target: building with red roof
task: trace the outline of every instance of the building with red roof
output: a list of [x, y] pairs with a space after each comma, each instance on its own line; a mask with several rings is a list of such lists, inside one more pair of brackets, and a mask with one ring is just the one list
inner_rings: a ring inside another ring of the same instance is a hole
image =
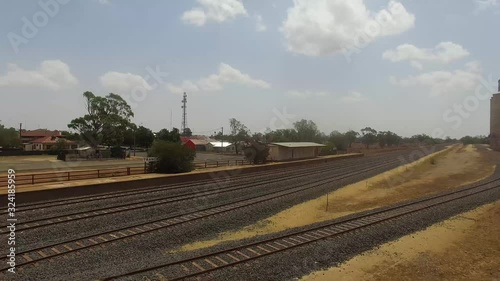
[[52, 131], [44, 129], [39, 129], [35, 130], [22, 130], [20, 135], [24, 150], [27, 151], [48, 151], [52, 149], [56, 145], [58, 141], [63, 140], [67, 149], [76, 149], [78, 146], [76, 142], [66, 140], [60, 131]]

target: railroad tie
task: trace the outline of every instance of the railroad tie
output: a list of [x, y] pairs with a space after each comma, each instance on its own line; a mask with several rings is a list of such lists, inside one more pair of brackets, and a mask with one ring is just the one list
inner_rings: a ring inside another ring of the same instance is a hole
[[274, 243], [284, 248], [288, 248], [288, 246], [282, 244], [276, 241]]
[[303, 240], [307, 242], [309, 242], [311, 239], [306, 238], [299, 235], [296, 235], [296, 237]]
[[253, 253], [258, 256], [262, 255], [261, 254], [257, 252], [250, 248], [246, 248], [247, 250]]
[[237, 253], [244, 257], [248, 259], [249, 259], [251, 258], [240, 251], [236, 251], [236, 253]]
[[57, 248], [53, 247], [50, 249], [57, 254], [60, 254], [61, 253]]
[[280, 250], [280, 249], [269, 244], [264, 244], [267, 246], [276, 250]]
[[260, 246], [257, 246], [257, 248], [258, 248], [266, 252], [267, 253], [268, 253], [272, 252]]
[[219, 266], [208, 259], [205, 259], [204, 261], [214, 267], [214, 268], [218, 268]]
[[161, 274], [162, 273], [158, 273], [154, 275], [157, 276], [159, 281], [168, 281], [168, 278]]
[[293, 246], [297, 245], [296, 244], [289, 241], [284, 238], [280, 241], [282, 241]]
[[301, 241], [292, 237], [289, 237], [288, 239], [293, 241], [299, 244], [302, 244], [304, 242], [302, 241]]
[[227, 262], [221, 258], [217, 256], [215, 258], [220, 261], [225, 265], [229, 264], [227, 263], [229, 262]]
[[195, 262], [193, 262], [191, 263], [201, 271], [205, 271], [205, 269], [201, 266]]
[[25, 260], [29, 262], [30, 262], [34, 260], [27, 254], [23, 254], [22, 256]]
[[44, 258], [48, 256], [47, 254], [46, 254], [41, 250], [37, 252], [40, 256], [44, 257]]
[[225, 254], [230, 257], [236, 261], [240, 261], [240, 259], [239, 259], [228, 253], [229, 254]]
[[102, 236], [101, 236], [96, 237], [104, 241], [105, 242], [107, 242], [109, 240], [107, 239]]

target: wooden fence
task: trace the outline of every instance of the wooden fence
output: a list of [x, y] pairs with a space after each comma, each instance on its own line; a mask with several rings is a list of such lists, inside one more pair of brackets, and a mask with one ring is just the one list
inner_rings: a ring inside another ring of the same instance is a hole
[[[112, 168], [104, 169], [97, 169], [89, 170], [71, 171], [45, 172], [29, 174], [23, 173], [16, 173], [15, 183], [17, 186], [50, 183], [62, 182], [78, 180], [83, 180], [105, 178], [135, 175], [144, 174], [148, 173], [146, 166], [143, 167], [139, 166], [133, 167]], [[195, 162], [195, 168], [199, 169], [229, 166], [238, 166], [251, 164], [250, 162], [243, 160], [229, 160], [225, 161], [217, 161]], [[0, 175], [0, 177], [4, 177], [0, 181], [0, 186], [7, 187], [7, 175]]]

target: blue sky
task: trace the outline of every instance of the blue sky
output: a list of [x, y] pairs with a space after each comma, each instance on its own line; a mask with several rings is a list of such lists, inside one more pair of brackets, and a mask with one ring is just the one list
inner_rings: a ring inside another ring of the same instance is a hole
[[135, 121], [156, 131], [162, 128], [180, 127], [182, 91], [188, 92], [188, 124], [195, 133], [210, 133], [222, 126], [228, 129], [228, 119], [233, 117], [243, 122], [254, 132], [290, 127], [294, 121], [304, 118], [315, 121], [323, 131], [358, 129], [370, 126], [378, 130], [390, 130], [405, 136], [421, 133], [459, 137], [465, 135], [489, 134], [489, 97], [495, 92], [500, 74], [499, 37], [494, 23], [500, 14], [500, 0], [433, 1], [301, 0], [250, 1], [228, 0], [143, 1], [93, 0], [41, 0], [37, 1], [2, 1], [0, 5], [0, 119], [4, 124], [17, 127], [21, 121], [29, 129], [43, 128], [65, 129], [70, 120], [84, 114], [82, 92], [89, 90], [100, 96], [113, 92], [121, 95], [133, 105]]

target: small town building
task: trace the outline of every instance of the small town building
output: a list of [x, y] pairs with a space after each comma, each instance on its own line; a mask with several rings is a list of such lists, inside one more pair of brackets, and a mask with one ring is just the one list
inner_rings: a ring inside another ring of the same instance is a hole
[[191, 137], [181, 137], [181, 140], [182, 144], [187, 146], [193, 149], [193, 145], [195, 151], [213, 151], [213, 146], [209, 143], [214, 140], [212, 140], [206, 137], [198, 136], [195, 136]]
[[182, 145], [192, 150], [192, 151], [196, 151], [196, 146], [192, 140], [186, 139], [188, 140], [182, 141]]
[[282, 142], [278, 143], [273, 143], [269, 145], [269, 152], [268, 161], [284, 161], [305, 159], [318, 157], [319, 154], [322, 147], [325, 147], [325, 145], [311, 142]]
[[60, 131], [53, 131], [41, 129], [29, 131], [27, 130], [22, 130], [20, 135], [24, 151], [49, 151], [60, 141], [65, 141], [65, 149], [74, 149], [78, 147], [76, 142], [66, 140]]
[[235, 146], [229, 142], [214, 141], [209, 143], [212, 145], [214, 151], [219, 152], [234, 152], [235, 150]]

